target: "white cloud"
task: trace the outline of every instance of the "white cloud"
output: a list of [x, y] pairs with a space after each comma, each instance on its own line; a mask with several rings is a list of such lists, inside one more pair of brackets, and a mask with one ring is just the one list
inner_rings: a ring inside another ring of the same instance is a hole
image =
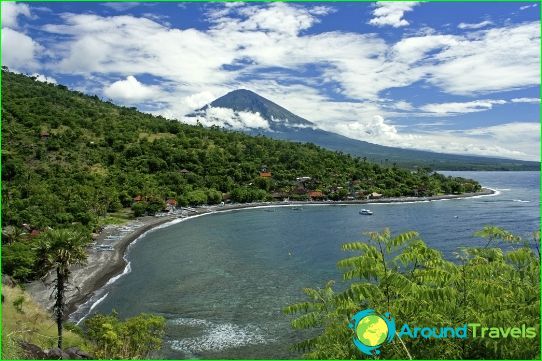
[[522, 11], [527, 9], [529, 8], [533, 8], [538, 6], [538, 4], [534, 3], [536, 4], [522, 6], [518, 9]]
[[405, 12], [412, 11], [415, 6], [419, 4], [419, 2], [400, 1], [402, 2], [377, 2], [376, 7], [373, 11], [374, 18], [369, 21], [369, 24], [377, 26], [384, 26], [388, 25], [396, 28], [409, 25], [409, 22], [403, 18]]
[[57, 80], [52, 77], [49, 77], [45, 75], [37, 73], [33, 73], [31, 77], [35, 77], [37, 81], [54, 84], [57, 84]]
[[1, 15], [2, 27], [8, 27], [14, 29], [18, 27], [18, 23], [17, 19], [19, 15], [22, 15], [30, 18], [31, 16], [30, 9], [28, 5], [19, 3], [2, 1], [1, 6]]
[[525, 103], [536, 104], [540, 104], [540, 98], [528, 98], [522, 97], [524, 98], [514, 98], [510, 100], [513, 103]]
[[189, 108], [190, 109], [196, 109], [200, 108], [216, 99], [217, 97], [212, 93], [208, 91], [203, 91], [205, 92], [201, 92], [184, 97], [182, 100]]
[[404, 111], [410, 111], [414, 110], [414, 108], [412, 104], [406, 101], [402, 100], [400, 101], [392, 101], [391, 104], [387, 105], [389, 107], [393, 109]]
[[507, 102], [503, 100], [487, 99], [485, 100], [478, 100], [467, 102], [457, 102], [441, 103], [427, 104], [419, 108], [422, 110], [431, 113], [435, 113], [439, 115], [455, 115], [459, 114], [477, 112], [484, 111], [492, 109], [494, 105], [499, 104], [504, 104]]
[[153, 100], [160, 92], [157, 87], [145, 85], [138, 81], [134, 76], [130, 75], [124, 80], [120, 80], [113, 83], [104, 88], [104, 94], [112, 99], [127, 102], [136, 102], [148, 100]]
[[433, 56], [434, 62], [426, 67], [428, 76], [426, 81], [443, 89], [448, 93], [466, 95], [506, 90], [511, 90], [522, 87], [538, 85], [540, 81], [540, 22], [532, 22], [487, 30], [473, 33], [466, 37], [457, 38], [457, 43], [444, 49]]
[[338, 133], [353, 138], [389, 146], [433, 151], [443, 153], [487, 156], [540, 161], [540, 127], [539, 123], [522, 122], [508, 123], [495, 126], [474, 128], [469, 130], [451, 131], [399, 132], [396, 126], [389, 124], [382, 117], [376, 116], [371, 120], [337, 124], [334, 130]]
[[214, 107], [209, 106], [205, 110], [194, 117], [184, 117], [182, 120], [187, 123], [192, 124], [198, 123], [207, 126], [218, 126], [236, 130], [259, 129], [269, 129], [269, 123], [261, 116], [259, 112], [253, 113], [254, 112], [240, 111], [238, 112], [228, 108]]
[[479, 29], [493, 24], [494, 23], [488, 20], [483, 21], [478, 23], [460, 23], [458, 26], [458, 28], [463, 29]]
[[2, 32], [1, 36], [2, 42], [2, 64], [10, 68], [15, 71], [32, 70], [38, 68], [39, 65], [36, 59], [37, 54], [42, 50], [42, 47], [31, 38], [23, 33], [7, 28], [2, 28]]
[[332, 8], [324, 6], [318, 6], [310, 8], [277, 2], [269, 4], [267, 7], [257, 6], [227, 6], [221, 9], [213, 10], [208, 13], [209, 19], [214, 25], [215, 29], [233, 31], [251, 31], [258, 30], [275, 32], [293, 36], [319, 22], [318, 16], [326, 15], [332, 11]]
[[[539, 23], [529, 23], [458, 35], [445, 35], [431, 34], [406, 37], [394, 44], [388, 44], [373, 34], [330, 32], [311, 35], [299, 35], [300, 31], [320, 21], [311, 11], [315, 8], [295, 6], [283, 3], [274, 3], [266, 6], [246, 6], [224, 7], [209, 13], [214, 28], [206, 32], [193, 29], [182, 30], [168, 27], [148, 19], [129, 16], [103, 17], [92, 15], [64, 14], [65, 25], [46, 25], [43, 30], [71, 37], [69, 41], [52, 45], [60, 61], [52, 66], [56, 71], [85, 74], [90, 73], [149, 74], [199, 88], [233, 87], [238, 76], [262, 78], [266, 72], [261, 68], [270, 67], [297, 70], [309, 65], [315, 65], [320, 73], [313, 79], [302, 77], [295, 79], [300, 82], [337, 83], [337, 91], [352, 99], [378, 99], [382, 90], [408, 86], [419, 81], [425, 81], [453, 94], [468, 94], [498, 91], [539, 84]], [[281, 77], [290, 82], [295, 76], [285, 73]]]

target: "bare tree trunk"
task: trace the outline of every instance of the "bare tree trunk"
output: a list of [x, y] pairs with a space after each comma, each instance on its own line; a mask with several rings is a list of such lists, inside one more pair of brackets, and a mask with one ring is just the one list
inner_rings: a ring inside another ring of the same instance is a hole
[[62, 324], [64, 316], [64, 302], [65, 280], [65, 276], [60, 267], [57, 267], [57, 283], [56, 302], [54, 308], [56, 319], [58, 335], [58, 341], [57, 345], [59, 349], [62, 349], [63, 337], [63, 326]]

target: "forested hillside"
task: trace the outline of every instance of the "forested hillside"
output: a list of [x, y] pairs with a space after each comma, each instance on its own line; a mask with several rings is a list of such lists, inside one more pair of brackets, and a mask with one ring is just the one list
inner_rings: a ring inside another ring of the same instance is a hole
[[[107, 212], [130, 206], [137, 195], [148, 202], [162, 203], [169, 196], [184, 204], [219, 203], [224, 193], [229, 193], [238, 201], [262, 200], [270, 197], [272, 190], [288, 195], [303, 195], [303, 191], [292, 192], [298, 177], [311, 177], [311, 182], [302, 187], [345, 198], [354, 187], [360, 193], [380, 192], [386, 196], [421, 195], [470, 191], [477, 187], [476, 182], [447, 178], [422, 170], [415, 173], [391, 167], [381, 167], [350, 156], [324, 150], [310, 144], [302, 145], [216, 129], [191, 126], [141, 113], [133, 108], [119, 107], [59, 86], [39, 82], [25, 76], [3, 71], [2, 88], [2, 168], [4, 213], [3, 225], [29, 223], [37, 228], [76, 221], [86, 224]], [[261, 170], [272, 175], [260, 177]]]
[[[299, 144], [250, 136], [237, 132], [188, 125], [142, 113], [133, 108], [120, 107], [92, 96], [69, 90], [64, 86], [43, 83], [23, 75], [2, 71], [2, 227], [13, 226], [10, 234], [20, 235], [23, 225], [29, 230], [39, 230], [60, 225], [80, 224], [90, 230], [95, 229], [101, 216], [131, 206], [137, 215], [162, 210], [167, 199], [182, 205], [215, 204], [228, 199], [239, 202], [248, 202], [256, 200], [327, 198], [333, 199], [362, 198], [374, 192], [389, 196], [419, 196], [479, 190], [480, 186], [475, 181], [445, 177], [423, 168], [415, 172], [390, 166], [384, 167], [342, 153], [325, 150], [311, 144]], [[3, 237], [4, 242], [12, 243], [18, 236]]]

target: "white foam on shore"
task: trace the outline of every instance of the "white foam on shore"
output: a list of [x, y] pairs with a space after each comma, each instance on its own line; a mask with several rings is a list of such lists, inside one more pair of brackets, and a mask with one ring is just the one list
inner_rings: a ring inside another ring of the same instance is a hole
[[500, 189], [495, 188], [495, 189], [487, 187], [484, 188], [491, 190], [491, 191], [495, 192], [491, 194], [482, 195], [467, 197], [457, 198], [460, 199], [468, 199], [466, 198], [474, 199], [486, 197], [492, 197], [500, 195], [502, 193]]
[[91, 311], [107, 297], [109, 293], [106, 293], [106, 294], [94, 302], [91, 306], [86, 314], [76, 322], [76, 325], [79, 325], [91, 312]]
[[273, 340], [264, 335], [260, 328], [255, 325], [240, 326], [230, 323], [216, 323], [206, 320], [186, 318], [179, 318], [170, 322], [176, 325], [195, 327], [204, 327], [204, 333], [202, 336], [190, 337], [179, 340], [168, 341], [171, 348], [177, 351], [191, 354], [205, 352], [213, 352], [250, 345], [263, 344]]
[[[107, 286], [111, 284], [112, 284], [120, 278], [127, 274], [129, 274], [131, 271], [131, 262], [128, 261], [122, 273], [115, 276], [108, 280], [108, 282], [104, 285]], [[126, 262], [126, 259], [125, 260]]]

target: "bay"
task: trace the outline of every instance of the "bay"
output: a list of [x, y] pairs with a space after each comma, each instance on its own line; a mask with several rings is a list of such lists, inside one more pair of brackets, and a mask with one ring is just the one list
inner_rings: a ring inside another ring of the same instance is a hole
[[128, 257], [132, 271], [106, 287], [102, 292], [107, 295], [91, 312], [107, 312], [115, 309], [122, 318], [145, 312], [163, 315], [168, 321], [164, 348], [154, 356], [161, 358], [192, 358], [215, 359], [249, 358], [254, 359], [299, 357], [289, 346], [301, 336], [289, 328], [289, 318], [281, 313], [283, 307], [303, 299], [302, 288], [322, 286], [327, 280], [336, 279], [340, 288], [341, 273], [336, 269], [336, 262], [349, 255], [339, 249], [342, 243], [364, 239], [362, 232], [380, 231], [389, 226], [394, 234], [415, 229], [426, 243], [442, 251], [447, 258], [453, 258], [453, 254], [459, 247], [485, 245], [484, 241], [473, 236], [474, 232], [489, 224], [501, 227], [527, 238], [540, 226], [540, 172], [443, 172], [448, 175], [469, 177], [478, 180], [482, 185], [497, 190], [497, 195], [453, 200], [399, 204], [374, 204], [366, 207], [375, 213], [371, 216], [359, 215], [360, 205], [303, 206], [301, 210], [283, 207], [234, 211], [203, 216], [151, 232], [130, 249]]

